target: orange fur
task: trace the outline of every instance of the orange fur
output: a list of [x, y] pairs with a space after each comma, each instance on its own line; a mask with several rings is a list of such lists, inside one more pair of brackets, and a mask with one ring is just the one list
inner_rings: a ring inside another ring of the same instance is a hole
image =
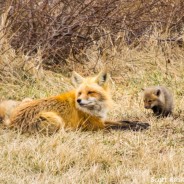
[[[111, 99], [107, 88], [108, 84], [108, 77], [104, 81], [100, 78], [104, 76], [107, 77], [106, 73], [102, 72], [96, 77], [89, 78], [85, 78], [81, 77], [82, 81], [75, 90], [60, 94], [60, 95], [43, 99], [34, 100], [30, 102], [21, 105], [16, 108], [13, 113], [11, 117], [11, 126], [20, 128], [24, 131], [31, 131], [37, 128], [43, 127], [43, 122], [47, 122], [47, 126], [49, 124], [55, 126], [57, 130], [61, 127], [65, 127], [69, 128], [74, 129], [80, 128], [84, 130], [96, 130], [105, 128], [105, 117], [108, 110]], [[87, 96], [93, 96], [96, 101], [97, 105], [91, 106], [87, 109], [80, 107], [77, 102], [79, 90], [83, 90], [80, 93], [87, 98]], [[103, 111], [103, 105], [106, 109], [102, 118], [99, 114], [98, 116], [98, 110], [99, 112]], [[94, 94], [87, 94], [86, 89], [92, 89]], [[103, 100], [97, 97], [101, 95], [103, 96]], [[73, 76], [74, 79], [75, 74], [79, 76], [79, 74], [74, 73]], [[101, 102], [98, 104], [99, 100]]]

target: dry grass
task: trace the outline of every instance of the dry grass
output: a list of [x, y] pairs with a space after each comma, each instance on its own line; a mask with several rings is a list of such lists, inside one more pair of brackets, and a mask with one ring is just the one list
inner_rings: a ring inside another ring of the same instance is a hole
[[[19, 184], [28, 183], [45, 184], [60, 183], [64, 184], [89, 183], [107, 183], [111, 184], [116, 183], [129, 183], [142, 184], [163, 181], [166, 183], [171, 183], [173, 178], [180, 183], [184, 183], [184, 74], [184, 55], [183, 48], [168, 42], [159, 43], [157, 39], [160, 32], [155, 29], [150, 37], [143, 36], [139, 41], [142, 43], [136, 47], [126, 46], [123, 41], [124, 37], [123, 33], [119, 34], [115, 43], [120, 43], [115, 45], [111, 38], [99, 40], [95, 45], [86, 50], [82, 57], [86, 56], [88, 63], [84, 65], [74, 62], [72, 57], [68, 58], [67, 61], [69, 68], [77, 71], [85, 75], [96, 72], [105, 66], [111, 73], [116, 85], [113, 96], [115, 103], [109, 115], [110, 119], [134, 119], [150, 123], [151, 126], [149, 130], [139, 132], [114, 130], [109, 132], [101, 131], [94, 132], [68, 131], [61, 131], [51, 136], [46, 136], [38, 134], [33, 135], [21, 134], [18, 132], [7, 129], [0, 124], [0, 183], [7, 184], [11, 183]], [[41, 66], [36, 67], [42, 63], [42, 55], [41, 50], [31, 58], [27, 57], [20, 52], [14, 50], [9, 46], [3, 24], [1, 22], [0, 33], [0, 99], [13, 99], [20, 100], [26, 97], [35, 98], [42, 98], [48, 96], [55, 95], [72, 88], [67, 78], [60, 74], [48, 71], [44, 71]], [[153, 117], [151, 112], [143, 108], [141, 88], [151, 85], [160, 85], [158, 84], [166, 85], [172, 90], [175, 101], [174, 117], [170, 117], [163, 119], [157, 119]], [[33, 68], [26, 70], [23, 66], [29, 62], [33, 63]], [[68, 77], [68, 72], [62, 72]], [[65, 67], [62, 71], [69, 71]], [[101, 48], [103, 48], [103, 52], [99, 53]]]
[[[24, 183], [83, 183], [150, 183], [153, 181], [165, 180], [167, 184], [172, 177], [182, 181], [184, 177], [184, 128], [183, 124], [184, 110], [184, 99], [183, 95], [184, 83], [184, 73], [183, 54], [178, 50], [176, 59], [165, 65], [166, 61], [165, 57], [161, 52], [157, 51], [157, 57], [155, 57], [155, 50], [150, 47], [149, 51], [140, 52], [123, 47], [120, 53], [114, 53], [114, 57], [107, 64], [107, 68], [112, 71], [112, 76], [117, 84], [113, 97], [115, 103], [113, 108], [109, 115], [113, 119], [138, 119], [151, 124], [151, 129], [142, 132], [124, 131], [114, 131], [108, 132], [100, 131], [96, 132], [66, 131], [61, 131], [51, 136], [20, 134], [17, 132], [0, 127], [0, 145], [1, 149], [0, 158], [0, 183], [15, 183], [19, 184]], [[30, 78], [8, 82], [4, 81], [0, 83], [0, 93], [3, 98], [21, 99], [25, 97], [41, 98], [47, 96], [54, 95], [71, 88], [69, 82], [61, 75], [45, 71], [46, 77], [41, 81], [35, 81]], [[151, 112], [144, 110], [142, 100], [142, 93], [141, 88], [145, 86], [161, 84], [168, 86], [173, 92], [175, 100], [175, 107], [174, 114], [179, 117], [170, 117], [163, 119], [157, 119], [153, 117]], [[95, 52], [92, 53], [91, 59], [95, 58]], [[105, 63], [99, 61], [99, 67]], [[174, 58], [176, 51], [171, 56]]]

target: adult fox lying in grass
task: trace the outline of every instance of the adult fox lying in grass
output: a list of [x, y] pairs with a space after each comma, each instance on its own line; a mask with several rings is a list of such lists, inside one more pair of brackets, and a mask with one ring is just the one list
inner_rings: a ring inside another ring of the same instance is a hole
[[97, 130], [107, 128], [128, 128], [143, 129], [148, 127], [148, 124], [142, 124], [134, 122], [123, 121], [115, 122], [106, 121], [107, 113], [111, 105], [111, 99], [109, 81], [110, 77], [108, 73], [102, 70], [97, 76], [84, 78], [75, 72], [73, 72], [72, 78], [72, 82], [76, 88], [73, 90], [56, 96], [43, 99], [34, 100], [16, 107], [11, 116], [10, 126], [20, 128], [23, 132], [27, 131], [31, 131], [36, 129], [40, 130], [44, 130], [46, 129], [52, 132], [57, 130], [61, 128], [61, 127], [75, 129], [81, 128], [83, 130]]

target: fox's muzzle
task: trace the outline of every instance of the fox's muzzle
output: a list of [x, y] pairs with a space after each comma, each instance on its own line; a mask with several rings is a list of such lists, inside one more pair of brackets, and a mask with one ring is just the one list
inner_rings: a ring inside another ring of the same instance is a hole
[[87, 103], [81, 99], [77, 99], [77, 103], [81, 106], [84, 106], [88, 104], [89, 103]]

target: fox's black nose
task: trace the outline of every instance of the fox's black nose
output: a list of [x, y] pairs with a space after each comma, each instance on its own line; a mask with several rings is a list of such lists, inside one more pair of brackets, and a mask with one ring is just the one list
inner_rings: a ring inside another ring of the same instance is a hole
[[81, 99], [77, 99], [77, 103], [79, 103], [80, 104], [82, 100]]

